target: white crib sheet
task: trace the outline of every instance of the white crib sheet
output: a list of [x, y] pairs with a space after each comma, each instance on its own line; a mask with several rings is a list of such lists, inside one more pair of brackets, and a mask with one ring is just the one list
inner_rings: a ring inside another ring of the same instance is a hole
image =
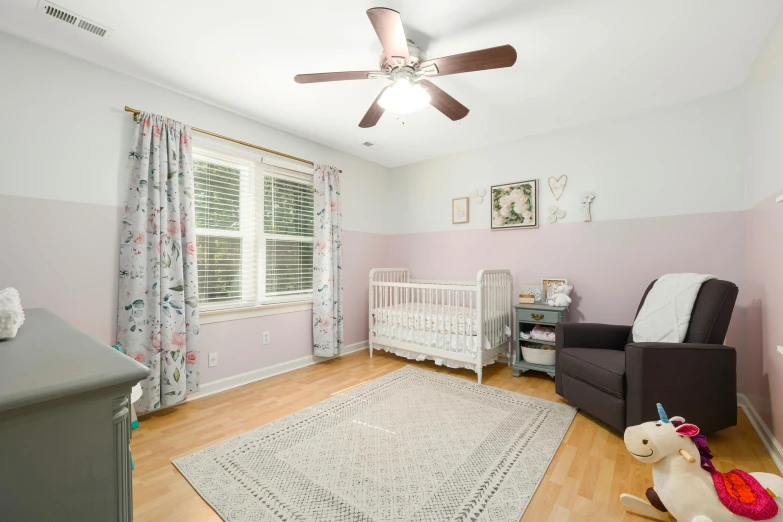
[[[478, 344], [478, 314], [476, 308], [470, 309], [469, 307], [415, 303], [409, 303], [377, 308], [372, 312], [375, 319], [373, 331], [374, 336], [418, 344], [463, 353], [475, 355]], [[491, 321], [503, 318], [502, 310], [486, 319], [485, 332], [489, 329]], [[484, 336], [484, 348], [491, 348], [488, 338]], [[508, 338], [504, 335], [504, 341]]]

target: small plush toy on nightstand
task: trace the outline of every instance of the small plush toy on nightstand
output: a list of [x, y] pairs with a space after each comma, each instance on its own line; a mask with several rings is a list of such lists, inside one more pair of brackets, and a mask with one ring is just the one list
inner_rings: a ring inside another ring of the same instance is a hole
[[572, 301], [569, 295], [573, 289], [573, 285], [559, 283], [547, 296], [547, 304], [550, 306], [558, 306], [567, 307]]

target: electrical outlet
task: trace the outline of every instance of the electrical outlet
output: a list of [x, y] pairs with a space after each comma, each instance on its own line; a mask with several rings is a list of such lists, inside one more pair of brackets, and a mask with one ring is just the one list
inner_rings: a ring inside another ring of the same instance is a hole
[[271, 340], [270, 332], [265, 330], [262, 334], [262, 345], [266, 345], [270, 344]]
[[777, 346], [777, 351], [782, 354], [783, 354], [783, 346]]
[[208, 367], [214, 367], [218, 365], [218, 354], [213, 352], [208, 354]]

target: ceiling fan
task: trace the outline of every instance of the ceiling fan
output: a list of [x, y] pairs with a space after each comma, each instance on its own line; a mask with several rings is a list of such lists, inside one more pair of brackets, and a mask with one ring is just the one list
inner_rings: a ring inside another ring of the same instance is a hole
[[367, 14], [383, 47], [378, 71], [355, 71], [302, 74], [295, 76], [294, 80], [299, 84], [366, 79], [387, 79], [394, 82], [381, 91], [359, 124], [363, 128], [373, 127], [387, 109], [401, 115], [421, 109], [428, 103], [454, 121], [464, 118], [470, 110], [426, 78], [476, 71], [509, 67], [515, 63], [517, 55], [511, 44], [429, 60], [423, 50], [410, 40], [406, 39], [399, 12], [388, 8], [376, 7], [368, 10]]

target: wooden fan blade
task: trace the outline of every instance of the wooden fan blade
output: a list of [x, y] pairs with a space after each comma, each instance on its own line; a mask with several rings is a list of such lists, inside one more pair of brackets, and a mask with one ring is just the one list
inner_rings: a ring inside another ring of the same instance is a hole
[[469, 109], [463, 105], [451, 96], [432, 83], [427, 80], [420, 80], [420, 84], [424, 86], [431, 98], [430, 104], [452, 120], [454, 121], [462, 119], [469, 113]]
[[368, 74], [376, 71], [347, 71], [345, 72], [329, 72], [325, 73], [303, 74], [296, 75], [294, 79], [297, 83], [304, 84], [308, 83], [331, 82], [335, 81], [356, 80], [368, 79]]
[[382, 89], [359, 124], [360, 128], [369, 128], [375, 126], [385, 111], [385, 109], [378, 104], [378, 101], [388, 87], [388, 86]]
[[367, 10], [367, 14], [383, 47], [383, 57], [382, 61], [385, 63], [393, 63], [395, 57], [403, 59], [405, 65], [410, 65], [410, 59], [407, 42], [402, 24], [400, 13], [391, 9], [378, 7]]
[[437, 68], [437, 73], [430, 76], [441, 76], [467, 72], [509, 67], [513, 65], [517, 58], [517, 54], [514, 48], [510, 45], [496, 47], [475, 51], [429, 60], [421, 63], [420, 69], [423, 69], [434, 64]]

